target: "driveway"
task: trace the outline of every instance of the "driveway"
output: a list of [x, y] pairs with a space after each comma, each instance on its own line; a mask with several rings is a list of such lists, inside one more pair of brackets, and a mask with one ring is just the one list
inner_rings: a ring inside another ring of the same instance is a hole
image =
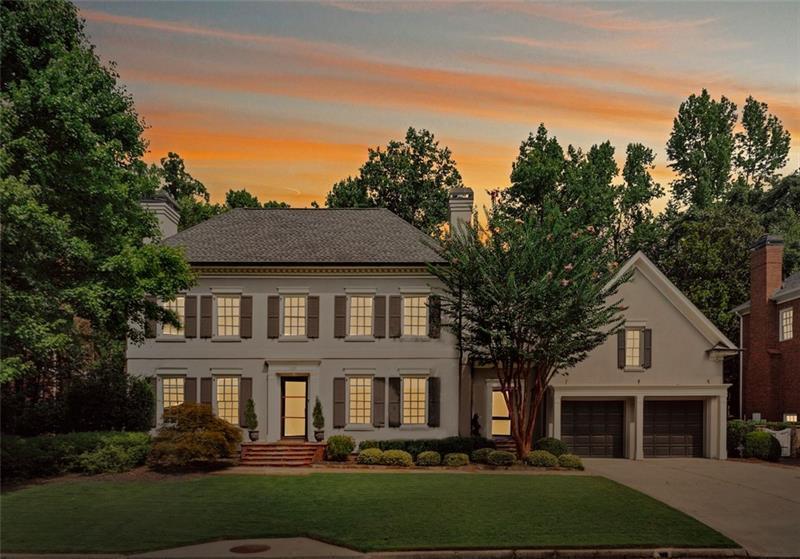
[[750, 555], [768, 557], [800, 557], [800, 468], [777, 465], [703, 459], [674, 459], [629, 460], [607, 459], [583, 459], [587, 472], [608, 478], [640, 491], [690, 515], [719, 531], [743, 546]]

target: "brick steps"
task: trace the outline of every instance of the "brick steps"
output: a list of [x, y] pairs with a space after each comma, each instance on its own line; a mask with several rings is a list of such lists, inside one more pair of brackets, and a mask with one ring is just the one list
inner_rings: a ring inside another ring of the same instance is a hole
[[495, 444], [497, 450], [501, 450], [511, 452], [516, 454], [516, 446], [513, 439], [494, 439]]
[[305, 442], [293, 443], [278, 442], [278, 443], [242, 443], [240, 466], [269, 467], [298, 467], [309, 466], [322, 459], [325, 447], [324, 443], [309, 443]]

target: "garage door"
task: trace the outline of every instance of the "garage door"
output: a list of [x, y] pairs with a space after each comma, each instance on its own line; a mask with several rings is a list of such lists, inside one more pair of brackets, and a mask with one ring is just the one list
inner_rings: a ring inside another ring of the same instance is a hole
[[644, 441], [643, 448], [645, 457], [703, 457], [703, 401], [645, 401], [644, 408]]
[[572, 453], [588, 457], [623, 457], [623, 420], [624, 414], [623, 401], [562, 401], [562, 439], [567, 445]]

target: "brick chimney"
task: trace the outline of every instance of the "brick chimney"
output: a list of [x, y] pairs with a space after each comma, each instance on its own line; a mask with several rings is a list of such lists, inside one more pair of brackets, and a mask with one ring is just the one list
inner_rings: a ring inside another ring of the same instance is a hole
[[165, 239], [177, 233], [180, 217], [178, 204], [172, 196], [167, 192], [163, 190], [158, 190], [152, 197], [142, 200], [141, 205], [146, 209], [155, 214], [158, 220], [159, 229], [161, 233], [161, 238]]
[[454, 231], [458, 228], [468, 226], [471, 221], [473, 206], [474, 194], [471, 188], [457, 188], [450, 191], [449, 202], [449, 218], [450, 230]]

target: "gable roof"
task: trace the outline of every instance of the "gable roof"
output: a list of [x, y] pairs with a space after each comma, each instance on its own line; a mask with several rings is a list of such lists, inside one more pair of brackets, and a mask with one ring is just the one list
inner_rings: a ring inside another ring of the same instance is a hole
[[725, 349], [736, 350], [737, 346], [732, 342], [677, 288], [645, 254], [639, 251], [623, 265], [612, 280], [612, 283], [633, 269], [645, 276], [686, 319], [707, 339], [714, 349]]
[[214, 217], [164, 240], [166, 245], [183, 247], [188, 261], [193, 264], [244, 265], [291, 264], [360, 265], [419, 264], [442, 261], [434, 249], [435, 241], [390, 211], [382, 208], [368, 209], [259, 209], [239, 208]]

